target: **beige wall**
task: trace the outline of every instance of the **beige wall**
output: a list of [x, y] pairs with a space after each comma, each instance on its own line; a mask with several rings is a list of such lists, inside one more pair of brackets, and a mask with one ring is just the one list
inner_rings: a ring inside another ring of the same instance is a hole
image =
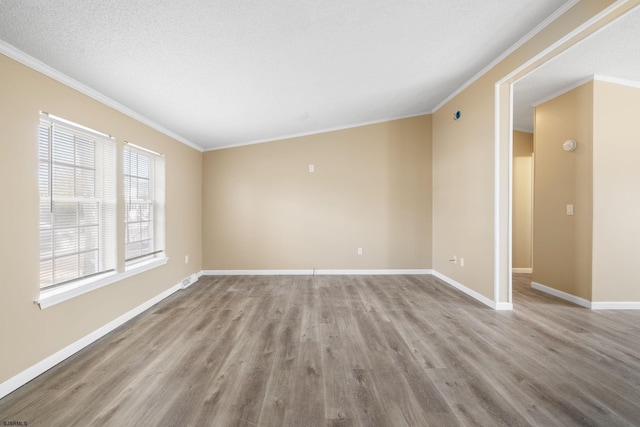
[[533, 133], [513, 131], [513, 195], [512, 218], [512, 268], [531, 269], [532, 232], [533, 164]]
[[[543, 55], [536, 57], [571, 31], [576, 29], [612, 4], [613, 0], [582, 0], [464, 90], [449, 100], [433, 114], [433, 179], [434, 183], [433, 204], [433, 268], [488, 298], [501, 303], [509, 302], [508, 282], [509, 278], [508, 251], [508, 214], [511, 198], [508, 189], [510, 132], [509, 83], [590, 32], [603, 25], [603, 20], [585, 28], [579, 37], [569, 40]], [[465, 268], [453, 265], [447, 261], [454, 254], [465, 257]], [[504, 79], [504, 83], [500, 88], [500, 104], [496, 114], [495, 94], [496, 83]], [[624, 12], [640, 2], [633, 0], [614, 12], [611, 17]], [[453, 112], [460, 109], [463, 117], [458, 121], [453, 121]], [[496, 200], [494, 189], [497, 185], [500, 197]]]
[[640, 280], [636, 269], [640, 252], [640, 121], [637, 116], [640, 109], [640, 89], [615, 84], [596, 81], [594, 85], [594, 163], [593, 256], [593, 301], [640, 301]]
[[[431, 116], [412, 118], [267, 143], [208, 152], [204, 154], [203, 207], [204, 213], [203, 269], [207, 270], [254, 269], [431, 269]], [[309, 173], [308, 164], [315, 164], [315, 173]], [[363, 256], [357, 256], [357, 247], [363, 247]]]
[[[0, 384], [8, 379], [163, 292], [190, 274], [201, 270], [201, 192], [202, 154], [155, 131], [47, 77], [0, 54], [0, 193], [3, 199], [0, 211], [0, 333], [3, 347], [0, 369]], [[166, 250], [170, 260], [166, 265], [42, 310], [33, 302], [39, 295], [39, 265], [37, 155], [37, 129], [41, 110], [115, 136], [121, 150], [124, 139], [166, 154]], [[183, 258], [188, 253], [191, 262], [186, 266]]]
[[[534, 140], [536, 157], [535, 163], [533, 247], [533, 281], [591, 301], [593, 174], [593, 83], [589, 82], [535, 108]], [[562, 148], [563, 141], [574, 138], [579, 144], [574, 152], [565, 152]], [[574, 216], [566, 215], [566, 204], [574, 204]]]
[[[433, 114], [433, 200], [433, 269], [493, 300], [493, 127], [485, 124], [493, 122], [493, 108], [486, 105], [492, 105], [493, 89], [491, 85], [475, 84], [456, 97], [455, 108], [445, 106]], [[465, 260], [464, 268], [449, 261], [454, 255]], [[458, 108], [461, 112], [461, 119], [453, 120], [453, 114]]]

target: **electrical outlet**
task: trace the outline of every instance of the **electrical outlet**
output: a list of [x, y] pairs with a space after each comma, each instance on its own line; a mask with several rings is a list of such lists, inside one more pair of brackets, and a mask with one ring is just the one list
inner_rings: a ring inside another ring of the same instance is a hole
[[315, 172], [315, 168], [314, 164], [309, 164], [308, 168], [309, 172], [309, 173], [313, 173]]
[[460, 258], [460, 267], [464, 267], [464, 258]]
[[359, 255], [363, 255], [363, 249], [361, 248], [357, 248], [357, 254]]
[[188, 264], [189, 262], [189, 256], [187, 255], [185, 255], [185, 264]]

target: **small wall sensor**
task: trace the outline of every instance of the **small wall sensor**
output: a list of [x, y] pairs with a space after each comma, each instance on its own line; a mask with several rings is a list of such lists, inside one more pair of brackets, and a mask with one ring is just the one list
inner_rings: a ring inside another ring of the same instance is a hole
[[577, 147], [577, 142], [574, 140], [566, 140], [563, 144], [562, 146], [564, 151], [569, 152], [570, 152], [574, 151]]
[[459, 110], [454, 113], [454, 120], [459, 120], [461, 116], [461, 114], [460, 110]]

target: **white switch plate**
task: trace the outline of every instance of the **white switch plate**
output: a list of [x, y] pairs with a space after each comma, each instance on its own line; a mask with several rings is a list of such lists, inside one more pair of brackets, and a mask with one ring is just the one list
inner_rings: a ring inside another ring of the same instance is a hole
[[357, 250], [357, 254], [360, 255], [364, 254], [363, 253], [363, 249], [362, 248], [358, 248]]
[[460, 267], [464, 267], [464, 258], [460, 258]]
[[567, 204], [566, 207], [566, 214], [569, 215], [574, 215], [574, 208], [573, 204]]
[[189, 262], [189, 256], [187, 255], [185, 255], [185, 264], [188, 264]]
[[310, 173], [314, 173], [315, 169], [314, 164], [309, 164], [309, 165], [308, 169]]

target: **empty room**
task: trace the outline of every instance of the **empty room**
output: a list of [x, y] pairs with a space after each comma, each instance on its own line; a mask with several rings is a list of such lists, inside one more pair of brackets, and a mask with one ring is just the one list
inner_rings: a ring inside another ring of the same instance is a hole
[[0, 4], [0, 338], [0, 424], [4, 426], [293, 426], [640, 425], [640, 279], [634, 268], [640, 251], [640, 0], [334, 1], [323, 2], [199, 0], [192, 2], [151, 1], [3, 0]]

